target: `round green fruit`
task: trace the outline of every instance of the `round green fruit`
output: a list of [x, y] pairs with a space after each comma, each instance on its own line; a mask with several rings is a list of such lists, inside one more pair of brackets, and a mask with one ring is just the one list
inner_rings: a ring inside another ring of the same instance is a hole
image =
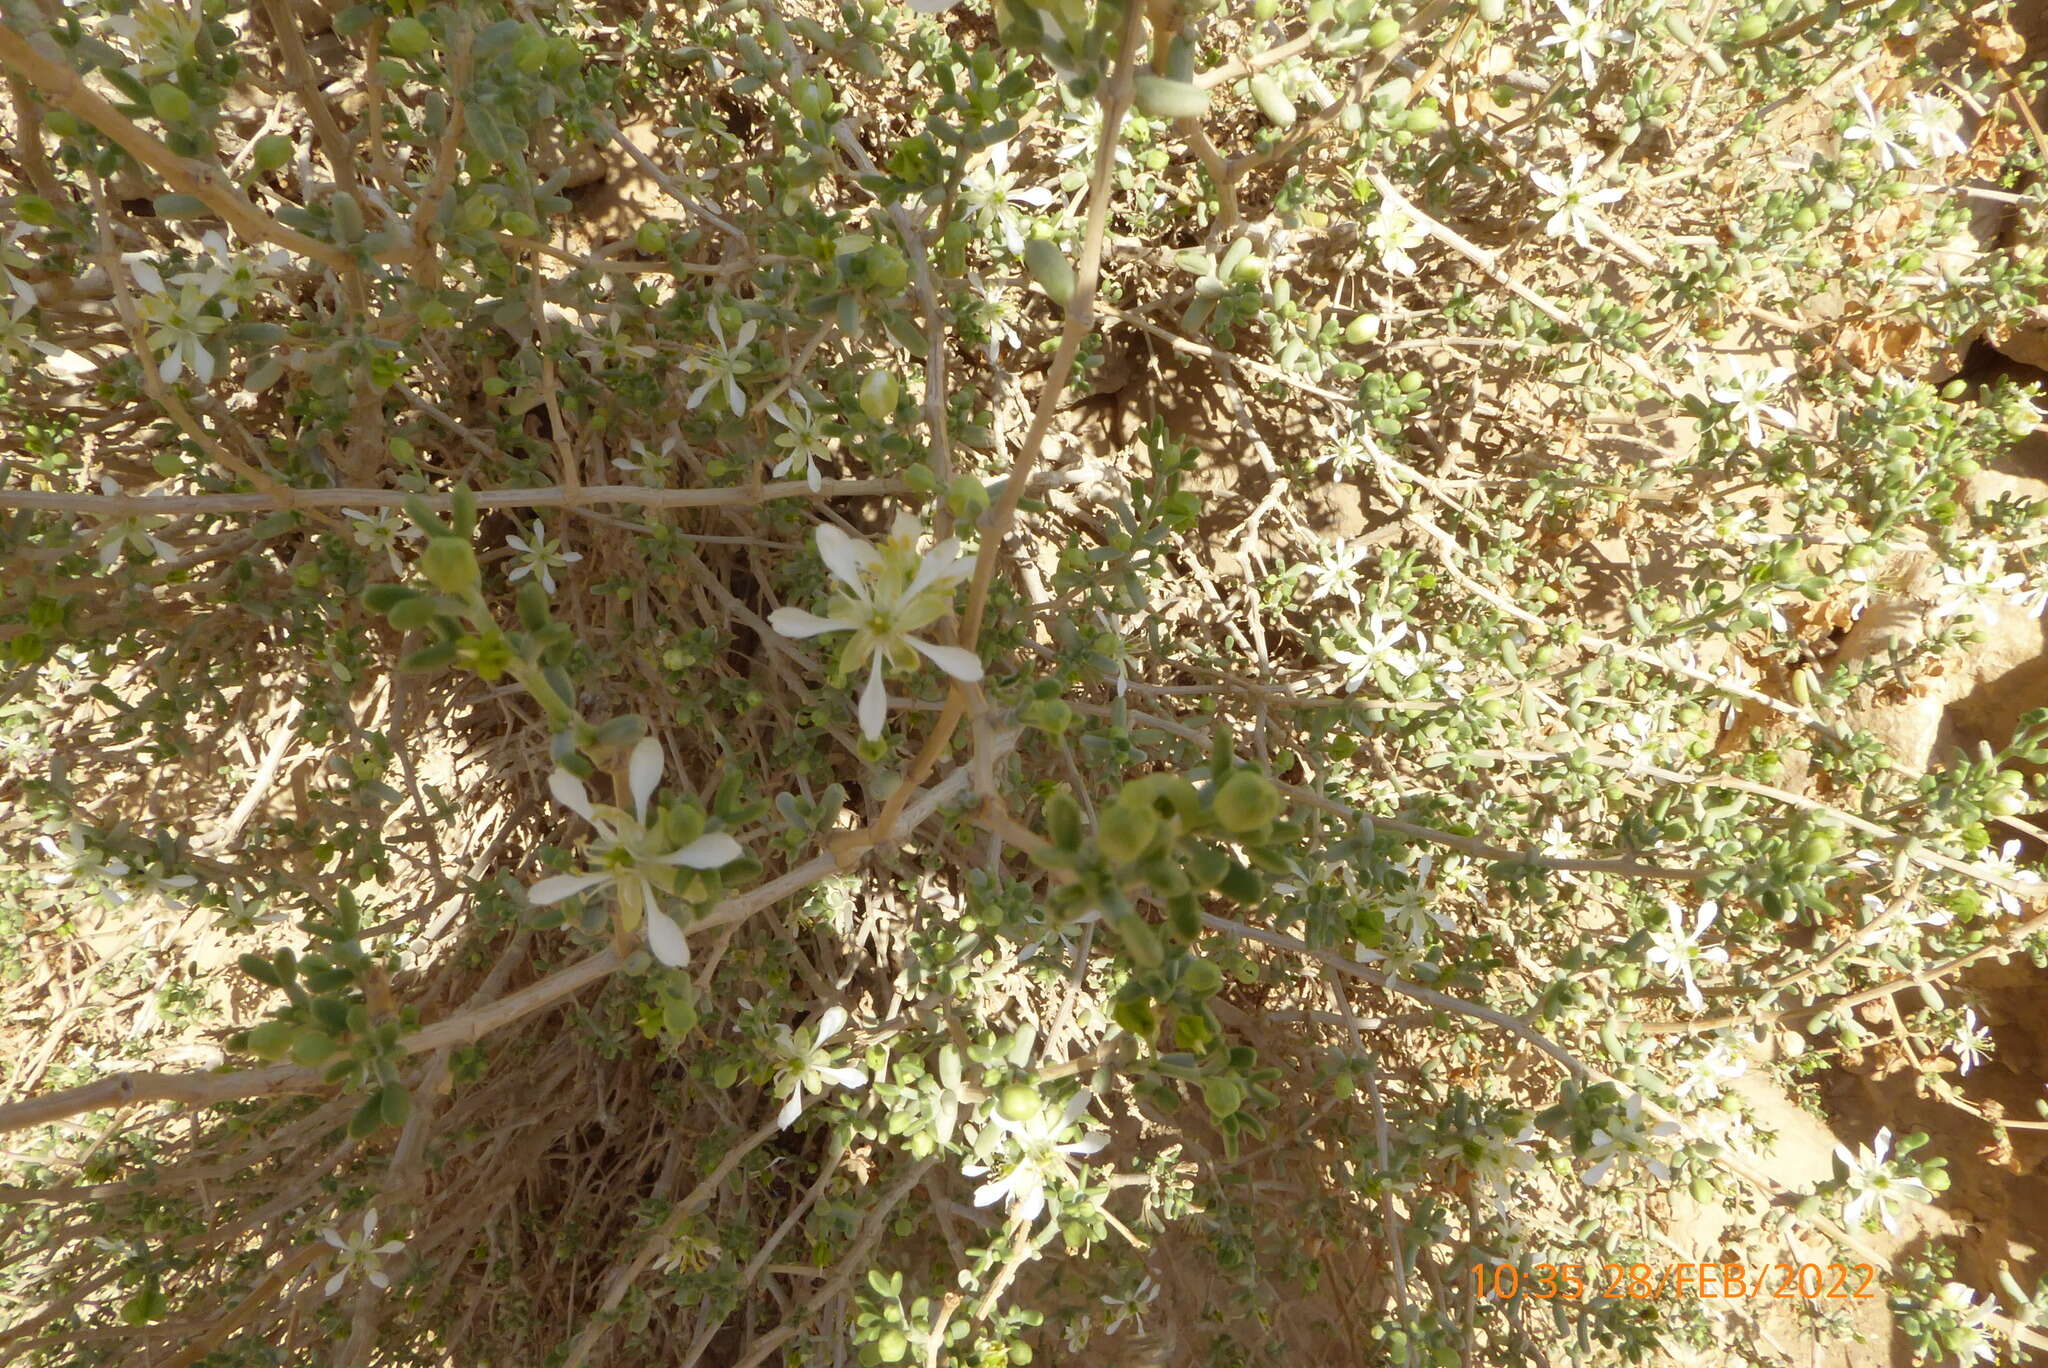
[[1025, 1083], [1010, 1083], [1000, 1091], [997, 1101], [997, 1113], [1005, 1120], [1015, 1123], [1025, 1122], [1038, 1115], [1042, 1108], [1042, 1099], [1036, 1089]]
[[1224, 829], [1234, 834], [1243, 834], [1259, 830], [1277, 818], [1281, 810], [1281, 796], [1273, 784], [1262, 775], [1249, 770], [1241, 770], [1229, 777], [1216, 792], [1212, 801], [1213, 812]]

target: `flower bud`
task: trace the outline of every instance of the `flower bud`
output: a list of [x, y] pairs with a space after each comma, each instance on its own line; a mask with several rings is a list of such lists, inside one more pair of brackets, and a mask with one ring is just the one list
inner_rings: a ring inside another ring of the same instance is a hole
[[467, 542], [451, 536], [433, 536], [419, 558], [419, 569], [429, 583], [442, 592], [461, 597], [475, 593], [480, 584], [480, 574], [472, 547]]

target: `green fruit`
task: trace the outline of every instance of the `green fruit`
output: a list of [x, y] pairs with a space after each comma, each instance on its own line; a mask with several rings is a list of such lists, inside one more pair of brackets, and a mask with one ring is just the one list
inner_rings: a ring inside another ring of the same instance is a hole
[[1271, 123], [1280, 128], [1291, 127], [1297, 120], [1297, 108], [1273, 76], [1262, 74], [1252, 78], [1250, 82], [1250, 94], [1261, 114]]
[[908, 1337], [900, 1330], [892, 1328], [883, 1332], [875, 1342], [875, 1349], [878, 1361], [884, 1363], [899, 1363], [906, 1357], [909, 1347]]
[[505, 212], [501, 217], [501, 226], [506, 233], [521, 237], [532, 237], [538, 234], [541, 226], [535, 217], [524, 210], [514, 209]]
[[1264, 828], [1279, 815], [1282, 806], [1280, 794], [1271, 782], [1262, 775], [1250, 770], [1240, 770], [1229, 777], [1212, 797], [1212, 811], [1224, 829], [1234, 834], [1244, 834]]
[[185, 91], [173, 85], [157, 85], [149, 88], [148, 97], [151, 108], [157, 118], [166, 123], [181, 123], [191, 118], [195, 111], [194, 102]]
[[1219, 1119], [1232, 1115], [1239, 1110], [1243, 1101], [1243, 1088], [1235, 1080], [1227, 1078], [1207, 1078], [1201, 1083], [1205, 1104], [1213, 1116]]
[[1398, 20], [1391, 17], [1382, 17], [1373, 23], [1367, 32], [1367, 40], [1372, 47], [1384, 50], [1392, 47], [1400, 41], [1402, 36], [1402, 27]]
[[1751, 42], [1761, 38], [1769, 31], [1769, 23], [1766, 17], [1760, 14], [1752, 13], [1743, 17], [1736, 26], [1735, 37], [1737, 42]]
[[666, 223], [657, 219], [650, 219], [642, 222], [635, 230], [634, 243], [637, 250], [648, 255], [659, 255], [666, 251], [668, 243], [668, 231]]
[[279, 133], [269, 133], [258, 139], [252, 153], [252, 164], [259, 173], [266, 173], [276, 170], [289, 162], [295, 150], [292, 140], [286, 135]]
[[1191, 959], [1187, 963], [1182, 975], [1181, 983], [1184, 990], [1193, 997], [1208, 997], [1220, 990], [1223, 980], [1223, 974], [1213, 961], [1205, 959]]
[[1016, 1123], [1027, 1121], [1038, 1115], [1042, 1108], [1042, 1100], [1036, 1089], [1027, 1084], [1014, 1082], [1005, 1086], [998, 1095], [997, 1112], [1005, 1120]]
[[864, 251], [859, 258], [860, 270], [866, 284], [885, 293], [893, 293], [901, 290], [909, 279], [909, 267], [906, 257], [891, 244], [878, 243]]
[[894, 414], [901, 391], [900, 382], [892, 371], [878, 367], [864, 378], [859, 389], [858, 400], [861, 410], [873, 421], [882, 422]]
[[1346, 342], [1352, 345], [1361, 345], [1370, 340], [1378, 331], [1378, 319], [1373, 316], [1361, 314], [1351, 319], [1345, 328], [1343, 335]]
[[1151, 74], [1137, 76], [1134, 85], [1135, 102], [1138, 108], [1148, 116], [1166, 119], [1195, 118], [1207, 113], [1209, 93], [1191, 84]]
[[1420, 105], [1407, 111], [1405, 118], [1405, 126], [1408, 131], [1419, 135], [1431, 133], [1441, 127], [1443, 121], [1440, 110], [1435, 105]]
[[1032, 238], [1025, 246], [1024, 261], [1029, 273], [1051, 299], [1064, 307], [1070, 300], [1076, 288], [1075, 274], [1071, 265], [1056, 243], [1044, 238]]
[[273, 1061], [282, 1059], [292, 1047], [297, 1029], [288, 1022], [277, 1020], [268, 1020], [251, 1029], [248, 1034], [248, 1050], [262, 1059]]
[[1802, 232], [1811, 231], [1818, 226], [1818, 216], [1811, 207], [1802, 207], [1793, 215], [1792, 224], [1795, 229]]
[[1160, 826], [1159, 818], [1149, 805], [1133, 803], [1117, 803], [1101, 812], [1095, 840], [1098, 849], [1113, 863], [1125, 863], [1140, 857], [1152, 842]]
[[333, 1055], [338, 1047], [333, 1038], [324, 1032], [309, 1028], [300, 1030], [293, 1038], [291, 1046], [291, 1056], [296, 1063], [309, 1066], [320, 1064]]
[[424, 23], [416, 18], [408, 16], [397, 19], [391, 23], [386, 32], [386, 41], [392, 52], [401, 57], [416, 58], [432, 49], [434, 42], [433, 36]]
[[1278, 11], [1278, 0], [1254, 0], [1253, 11], [1254, 18], [1260, 22], [1266, 22], [1276, 18]]

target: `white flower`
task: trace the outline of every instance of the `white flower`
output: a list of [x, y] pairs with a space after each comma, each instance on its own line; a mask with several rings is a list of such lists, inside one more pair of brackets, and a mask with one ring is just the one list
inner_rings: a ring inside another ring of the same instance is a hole
[[1357, 568], [1363, 561], [1376, 554], [1376, 549], [1367, 542], [1352, 543], [1340, 536], [1331, 541], [1318, 541], [1317, 562], [1300, 566], [1301, 582], [1308, 589], [1311, 601], [1323, 599], [1341, 599], [1355, 609], [1359, 606], [1359, 582], [1362, 577]]
[[778, 1057], [774, 1067], [774, 1089], [778, 1095], [786, 1094], [785, 1103], [777, 1117], [778, 1128], [786, 1129], [802, 1112], [805, 1094], [819, 1095], [828, 1084], [846, 1088], [858, 1088], [868, 1084], [868, 1076], [862, 1069], [834, 1064], [835, 1053], [826, 1049], [826, 1043], [845, 1026], [849, 1016], [842, 1007], [835, 1005], [827, 1009], [813, 1024], [794, 1030], [781, 1024], [773, 1050]]
[[1537, 47], [1558, 46], [1563, 55], [1578, 62], [1583, 79], [1589, 86], [1597, 81], [1599, 61], [1604, 54], [1608, 33], [1598, 14], [1599, 0], [1595, 0], [1582, 11], [1563, 0], [1557, 0], [1556, 7], [1563, 19], [1553, 25], [1548, 36], [1538, 41]]
[[557, 585], [551, 571], [582, 560], [580, 553], [561, 551], [558, 544], [548, 540], [541, 519], [533, 520], [531, 541], [518, 535], [507, 536], [507, 544], [519, 552], [515, 568], [508, 574], [508, 581], [515, 581], [532, 574], [551, 596], [557, 591]]
[[648, 802], [659, 783], [665, 764], [661, 746], [648, 736], [636, 744], [628, 760], [628, 781], [634, 807], [630, 813], [613, 806], [592, 804], [581, 780], [561, 768], [550, 774], [549, 787], [555, 799], [585, 819], [599, 834], [585, 852], [593, 872], [552, 876], [529, 888], [528, 900], [538, 907], [606, 884], [613, 887], [622, 913], [631, 921], [644, 914], [650, 951], [664, 964], [674, 967], [688, 965], [689, 947], [681, 927], [661, 909], [658, 891], [676, 891], [678, 867], [701, 870], [717, 869], [741, 857], [743, 850], [729, 834], [704, 834], [675, 849], [660, 851], [661, 836], [647, 829]]
[[1668, 976], [1676, 976], [1683, 983], [1687, 1004], [1696, 1012], [1705, 1005], [1694, 975], [1695, 966], [1703, 963], [1726, 964], [1729, 959], [1728, 951], [1722, 946], [1702, 947], [1698, 941], [1715, 920], [1718, 910], [1717, 902], [1709, 900], [1701, 903], [1690, 932], [1684, 927], [1681, 910], [1675, 903], [1668, 906], [1668, 927], [1652, 935], [1652, 946], [1646, 953], [1645, 959]]
[[1973, 1008], [1966, 1008], [1963, 1022], [1957, 1029], [1948, 1046], [1956, 1055], [1959, 1061], [1959, 1072], [1965, 1075], [1977, 1064], [1982, 1063], [1987, 1056], [1994, 1042], [1990, 1031], [1980, 1025]]
[[1025, 1228], [1033, 1224], [1045, 1209], [1048, 1184], [1073, 1182], [1078, 1175], [1072, 1159], [1095, 1154], [1110, 1142], [1105, 1132], [1086, 1131], [1076, 1140], [1062, 1141], [1079, 1123], [1091, 1100], [1089, 1092], [1077, 1093], [1058, 1114], [1043, 1108], [1025, 1121], [1013, 1122], [998, 1115], [994, 1119], [1005, 1153], [999, 1162], [965, 1165], [962, 1171], [967, 1177], [989, 1177], [976, 1190], [973, 1203], [978, 1207], [1004, 1202], [1013, 1219]]
[[1127, 1323], [1131, 1325], [1134, 1335], [1144, 1335], [1144, 1314], [1158, 1298], [1160, 1289], [1150, 1274], [1144, 1276], [1136, 1287], [1127, 1292], [1104, 1294], [1100, 1299], [1110, 1316], [1102, 1330], [1108, 1335], [1114, 1335]]
[[187, 874], [170, 875], [161, 864], [152, 862], [134, 871], [133, 881], [143, 892], [155, 895], [174, 908], [182, 909], [187, 906], [181, 895], [183, 891], [198, 884], [197, 876]]
[[1844, 1219], [1853, 1224], [1863, 1223], [1874, 1213], [1890, 1233], [1898, 1233], [1895, 1208], [1901, 1202], [1930, 1203], [1934, 1195], [1919, 1179], [1902, 1176], [1891, 1171], [1889, 1156], [1892, 1134], [1887, 1126], [1877, 1130], [1872, 1147], [1859, 1146], [1853, 1155], [1842, 1145], [1835, 1146], [1835, 1155], [1848, 1172], [1842, 1187], [1848, 1198], [1844, 1207]]
[[355, 509], [343, 508], [341, 513], [358, 524], [352, 533], [352, 538], [358, 546], [373, 553], [381, 551], [386, 557], [394, 575], [405, 576], [405, 566], [398, 553], [398, 545], [401, 541], [416, 540], [423, 534], [396, 510], [386, 509], [374, 514], [367, 514]]
[[[2001, 596], [2024, 607], [2033, 595], [2021, 592], [2027, 589], [2027, 577], [2021, 572], [2003, 572], [2005, 551], [1997, 542], [1987, 539], [1975, 543], [1975, 557], [1960, 564], [1947, 564], [1942, 567], [1943, 586], [1954, 591], [1928, 612], [1929, 620], [1938, 622], [1965, 611], [1976, 599]], [[1961, 550], [1966, 553], [1969, 549], [1967, 542]]]
[[1531, 1169], [1538, 1163], [1537, 1156], [1528, 1146], [1535, 1136], [1534, 1127], [1525, 1125], [1513, 1139], [1491, 1132], [1469, 1132], [1454, 1135], [1440, 1142], [1435, 1150], [1438, 1157], [1453, 1160], [1474, 1178], [1497, 1189], [1507, 1187], [1514, 1173]]
[[1861, 118], [1844, 130], [1842, 137], [1846, 142], [1870, 142], [1882, 169], [1889, 171], [1900, 165], [1918, 169], [1919, 161], [1892, 128], [1889, 121], [1878, 113], [1867, 91], [1859, 86], [1854, 92]]
[[109, 881], [122, 878], [129, 874], [131, 868], [121, 860], [107, 857], [86, 844], [84, 828], [74, 825], [68, 830], [65, 844], [61, 847], [49, 836], [38, 836], [36, 843], [55, 861], [56, 867], [42, 875], [44, 883], [53, 887], [76, 885], [95, 889]]
[[1598, 1184], [1611, 1170], [1625, 1171], [1631, 1164], [1639, 1163], [1661, 1181], [1669, 1178], [1669, 1169], [1652, 1151], [1651, 1140], [1676, 1133], [1676, 1124], [1664, 1122], [1652, 1127], [1644, 1126], [1642, 1097], [1630, 1094], [1620, 1116], [1593, 1132], [1586, 1158], [1595, 1161], [1581, 1176], [1587, 1185]]
[[1329, 656], [1346, 669], [1343, 692], [1354, 693], [1375, 676], [1376, 669], [1383, 666], [1403, 679], [1411, 678], [1422, 666], [1419, 652], [1426, 649], [1426, 639], [1419, 633], [1412, 633], [1415, 650], [1396, 649], [1402, 641], [1411, 639], [1411, 629], [1404, 622], [1389, 622], [1377, 611], [1355, 628], [1358, 650], [1328, 647]]
[[158, 355], [160, 377], [165, 384], [174, 383], [188, 372], [202, 385], [212, 382], [217, 367], [207, 340], [228, 322], [225, 317], [204, 312], [213, 297], [202, 274], [186, 273], [167, 285], [154, 265], [139, 259], [129, 263], [129, 270], [142, 293], [136, 307], [146, 328], [148, 344]]
[[774, 436], [774, 443], [785, 450], [784, 458], [773, 467], [771, 473], [778, 478], [787, 478], [798, 471], [814, 493], [821, 488], [821, 474], [817, 464], [819, 459], [830, 455], [834, 443], [832, 437], [824, 431], [821, 418], [815, 415], [802, 395], [792, 392], [790, 404], [786, 407], [771, 402], [765, 406], [769, 416], [787, 430]]
[[973, 321], [987, 333], [986, 355], [991, 366], [998, 366], [1003, 350], [1016, 348], [1021, 341], [1014, 324], [1021, 316], [1017, 293], [998, 285], [991, 286], [976, 272], [970, 271], [967, 278], [971, 293], [962, 316], [962, 322]]
[[[2005, 916], [2017, 916], [2026, 910], [2027, 901], [2018, 893], [1989, 881], [1996, 880], [2034, 889], [2034, 898], [2048, 896], [2048, 890], [2039, 871], [2022, 867], [2018, 862], [2023, 849], [2018, 837], [2004, 842], [1996, 855], [1982, 856], [1972, 864], [1972, 871], [1986, 878], [1981, 890]], [[1945, 914], [1941, 919], [1944, 923], [1948, 918]]]
[[1965, 1365], [1980, 1361], [1994, 1363], [1998, 1361], [1998, 1352], [1988, 1323], [1997, 1311], [1996, 1297], [1989, 1297], [1981, 1304], [1975, 1304], [1976, 1291], [1964, 1284], [1952, 1281], [1944, 1284], [1930, 1306], [1945, 1322], [1939, 1334], [1939, 1341], [1954, 1354], [1959, 1363]]
[[982, 163], [963, 178], [956, 199], [955, 217], [971, 222], [983, 231], [994, 230], [1012, 256], [1022, 253], [1025, 244], [1027, 219], [1054, 203], [1052, 191], [1042, 186], [1019, 187], [1011, 170], [1012, 144], [1005, 142], [990, 147]]
[[911, 514], [899, 514], [891, 536], [878, 548], [855, 539], [828, 524], [819, 526], [814, 537], [821, 559], [842, 588], [831, 596], [825, 617], [790, 607], [776, 609], [769, 622], [780, 635], [801, 639], [829, 632], [850, 631], [852, 635], [840, 655], [839, 668], [850, 675], [865, 661], [869, 675], [857, 708], [863, 734], [871, 740], [881, 734], [888, 704], [883, 678], [884, 664], [900, 671], [913, 670], [920, 654], [954, 678], [971, 684], [984, 676], [979, 660], [967, 649], [930, 643], [911, 635], [951, 611], [953, 588], [971, 572], [971, 563], [960, 556], [957, 539], [949, 538], [920, 555], [915, 548], [922, 527]]
[[[97, 557], [102, 568], [110, 568], [130, 550], [155, 558], [176, 559], [176, 549], [156, 536], [154, 530], [168, 520], [162, 516], [130, 514], [103, 522], [96, 535], [98, 546]], [[102, 476], [100, 483], [102, 492], [109, 496], [119, 497], [123, 492], [112, 476]]]
[[1437, 907], [1439, 893], [1427, 887], [1434, 858], [1425, 853], [1417, 860], [1408, 880], [1400, 889], [1387, 895], [1381, 907], [1384, 923], [1388, 930], [1399, 932], [1411, 950], [1421, 950], [1431, 929], [1450, 933], [1456, 927], [1451, 918]]
[[365, 1211], [361, 1227], [356, 1233], [343, 1237], [332, 1226], [321, 1232], [322, 1238], [336, 1249], [335, 1271], [324, 1285], [325, 1295], [334, 1296], [352, 1272], [360, 1273], [371, 1285], [380, 1290], [389, 1288], [389, 1279], [379, 1266], [380, 1258], [402, 1251], [403, 1241], [394, 1240], [378, 1245], [373, 1244], [379, 1217], [373, 1208]]
[[1713, 400], [1730, 406], [1730, 419], [1744, 425], [1749, 444], [1760, 447], [1764, 439], [1763, 419], [1768, 418], [1784, 428], [1797, 428], [1797, 418], [1790, 410], [1772, 401], [1775, 394], [1795, 373], [1790, 367], [1779, 366], [1766, 369], [1740, 371], [1727, 382], [1709, 392]]
[[1366, 240], [1379, 255], [1382, 263], [1390, 272], [1399, 275], [1412, 275], [1417, 268], [1409, 251], [1428, 240], [1428, 234], [1410, 212], [1406, 201], [1397, 196], [1388, 196], [1378, 211], [1365, 227]]
[[1547, 195], [1540, 206], [1550, 214], [1545, 225], [1546, 234], [1553, 237], [1569, 234], [1580, 247], [1590, 247], [1587, 231], [1595, 207], [1620, 201], [1627, 192], [1621, 187], [1588, 188], [1587, 171], [1596, 159], [1591, 153], [1579, 153], [1574, 158], [1569, 176], [1561, 177], [1539, 170], [1531, 170], [1530, 177]]
[[1966, 154], [1969, 144], [1961, 137], [1962, 116], [1959, 110], [1949, 102], [1928, 93], [1915, 92], [1906, 96], [1906, 109], [1899, 121], [1900, 131], [1937, 157]]
[[715, 387], [721, 387], [729, 409], [735, 417], [745, 416], [748, 400], [738, 378], [752, 371], [752, 363], [744, 354], [757, 332], [758, 321], [752, 318], [746, 319], [736, 338], [729, 343], [725, 337], [720, 307], [714, 304], [705, 311], [716, 342], [702, 353], [689, 359], [685, 365], [703, 376], [702, 381], [686, 400], [686, 406], [694, 411]]
[[1720, 1096], [1724, 1090], [1724, 1084], [1748, 1073], [1748, 1065], [1726, 1040], [1716, 1040], [1707, 1051], [1679, 1066], [1682, 1072], [1673, 1086], [1674, 1095], [1682, 1101], [1709, 1101]]
[[653, 1266], [660, 1273], [687, 1274], [701, 1271], [719, 1260], [724, 1252], [722, 1245], [708, 1237], [685, 1231], [676, 1234], [665, 1251], [657, 1258]]

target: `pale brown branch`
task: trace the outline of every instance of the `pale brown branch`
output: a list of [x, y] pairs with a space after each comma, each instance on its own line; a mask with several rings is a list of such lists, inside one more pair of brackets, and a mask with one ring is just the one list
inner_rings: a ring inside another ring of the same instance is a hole
[[236, 191], [216, 169], [180, 157], [164, 143], [141, 128], [87, 86], [69, 67], [37, 50], [29, 38], [10, 25], [0, 23], [0, 62], [20, 73], [51, 102], [91, 124], [137, 161], [163, 178], [172, 190], [194, 196], [251, 242], [271, 242], [337, 270], [349, 270], [351, 262], [342, 250], [277, 222]]

